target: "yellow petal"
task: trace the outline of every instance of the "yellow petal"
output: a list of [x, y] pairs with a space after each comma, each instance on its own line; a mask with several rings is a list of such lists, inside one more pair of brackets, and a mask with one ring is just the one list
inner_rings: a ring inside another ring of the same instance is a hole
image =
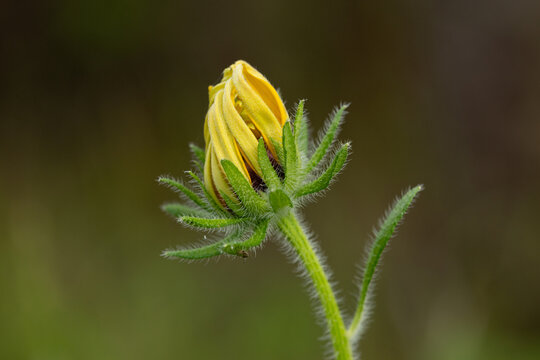
[[207, 190], [216, 201], [220, 203], [218, 196], [217, 196], [212, 177], [211, 158], [212, 160], [213, 148], [211, 142], [207, 142], [206, 147], [205, 161], [204, 170], [204, 183]]
[[240, 61], [236, 62], [243, 64], [245, 78], [259, 95], [277, 118], [281, 125], [283, 126], [288, 119], [288, 115], [282, 100], [276, 90], [264, 76], [258, 71], [246, 62], [244, 61]]
[[236, 196], [232, 190], [226, 178], [220, 162], [215, 152], [212, 153], [211, 159], [212, 179], [214, 183], [217, 190], [222, 192], [228, 196], [232, 199], [236, 199]]
[[208, 112], [208, 129], [215, 154], [220, 161], [224, 159], [230, 160], [243, 174], [250, 182], [250, 177], [240, 153], [235, 139], [231, 133], [223, 117], [222, 95], [222, 91], [216, 94], [215, 103], [210, 108]]
[[225, 84], [226, 83], [222, 82], [214, 86], [210, 86], [208, 87], [209, 99], [209, 106], [213, 104], [214, 102], [215, 97], [218, 92], [224, 88]]
[[256, 137], [245, 121], [240, 115], [234, 105], [234, 96], [232, 92], [232, 81], [227, 81], [223, 94], [223, 116], [231, 133], [232, 133], [237, 142], [242, 153], [246, 158], [251, 168], [260, 176], [262, 175], [258, 160], [257, 150], [258, 142]]
[[206, 116], [205, 117], [204, 128], [203, 132], [204, 130], [205, 147], [205, 151], [208, 151], [208, 147], [210, 143], [210, 137], [208, 127], [208, 112]]
[[221, 82], [225, 82], [231, 78], [232, 74], [232, 66], [230, 66], [224, 70]]
[[221, 82], [214, 86], [210, 86], [208, 87], [209, 97], [209, 106], [210, 106], [214, 103], [214, 99], [217, 93], [224, 88], [225, 84], [226, 81], [230, 79], [232, 75], [232, 71], [231, 67], [227, 68], [223, 71], [223, 76]]
[[246, 76], [242, 62], [238, 62], [234, 65], [232, 80], [240, 98], [242, 101], [254, 124], [261, 133], [271, 150], [275, 153], [271, 139], [281, 143], [282, 131], [282, 125], [280, 120], [265, 103], [263, 99], [258, 93], [248, 79], [252, 80], [253, 76]]

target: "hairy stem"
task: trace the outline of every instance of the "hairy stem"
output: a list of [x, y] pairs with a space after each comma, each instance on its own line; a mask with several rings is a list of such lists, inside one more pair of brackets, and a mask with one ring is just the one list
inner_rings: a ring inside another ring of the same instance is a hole
[[336, 360], [352, 360], [353, 356], [352, 351], [344, 322], [334, 293], [322, 266], [319, 258], [292, 211], [287, 214], [278, 221], [278, 227], [295, 250], [302, 264], [305, 268], [311, 279], [322, 306], [331, 338]]

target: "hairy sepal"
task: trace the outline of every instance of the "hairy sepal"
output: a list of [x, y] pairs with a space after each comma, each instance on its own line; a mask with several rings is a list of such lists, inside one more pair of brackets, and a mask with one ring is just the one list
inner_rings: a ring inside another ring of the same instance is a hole
[[345, 104], [340, 106], [337, 110], [335, 110], [329, 120], [325, 126], [325, 130], [321, 132], [319, 144], [312, 155], [305, 169], [306, 173], [310, 172], [318, 166], [322, 159], [323, 159], [334, 142], [338, 134], [349, 104]]
[[281, 143], [280, 142], [273, 139], [270, 139], [275, 150], [278, 163], [284, 167], [285, 159], [284, 149]]
[[225, 193], [223, 191], [219, 190], [219, 192], [222, 198], [226, 204], [228, 208], [232, 211], [234, 215], [239, 217], [243, 217], [246, 215], [246, 211], [238, 201], [239, 200], [233, 199], [230, 197]]
[[210, 208], [201, 197], [178, 180], [164, 176], [160, 176], [157, 181], [162, 184], [166, 185], [173, 190], [182, 193], [186, 198], [190, 200], [195, 204], [206, 210], [210, 210]]
[[259, 139], [258, 150], [258, 156], [259, 164], [261, 168], [262, 172], [262, 178], [265, 183], [270, 191], [281, 187], [281, 181], [278, 176], [270, 160], [263, 138], [262, 137]]
[[210, 215], [206, 211], [202, 211], [200, 208], [196, 208], [186, 205], [179, 203], [166, 203], [161, 206], [161, 208], [164, 212], [176, 218], [183, 216], [195, 216], [204, 217]]
[[190, 143], [189, 146], [192, 153], [193, 158], [193, 162], [194, 162], [201, 174], [203, 172], [205, 161], [205, 150], [193, 143]]
[[187, 174], [196, 182], [200, 189], [203, 194], [204, 194], [206, 203], [212, 207], [217, 213], [223, 216], [227, 216], [229, 215], [223, 208], [214, 198], [208, 191], [206, 187], [200, 178], [192, 171], [186, 171]]
[[254, 215], [261, 215], [269, 210], [267, 204], [252, 187], [252, 186], [232, 162], [228, 160], [222, 160], [221, 163], [231, 186], [235, 192], [238, 198], [247, 211]]
[[341, 171], [345, 164], [349, 153], [350, 145], [349, 143], [344, 143], [334, 157], [332, 161], [326, 170], [317, 178], [299, 189], [296, 194], [296, 197], [300, 197], [318, 192], [326, 189], [337, 174]]
[[297, 149], [295, 139], [293, 135], [290, 122], [286, 122], [283, 128], [283, 143], [285, 159], [285, 164], [284, 168], [285, 172], [285, 176], [284, 185], [286, 189], [293, 189], [298, 181], [298, 160]]
[[274, 212], [275, 213], [279, 213], [287, 210], [293, 207], [293, 203], [286, 193], [280, 189], [275, 190], [269, 193], [269, 201]]
[[248, 257], [247, 251], [256, 247], [260, 245], [264, 240], [266, 236], [269, 220], [264, 220], [256, 227], [253, 233], [247, 240], [241, 241], [236, 241], [225, 243], [223, 247], [223, 251], [227, 253], [232, 255], [244, 257]]
[[299, 154], [300, 161], [305, 161], [304, 156], [306, 156], [308, 151], [309, 143], [309, 129], [307, 117], [305, 114], [305, 100], [300, 100], [297, 106], [295, 114], [294, 128], [294, 132], [295, 140]]
[[189, 226], [202, 229], [211, 229], [222, 228], [235, 225], [244, 222], [244, 219], [238, 218], [206, 218], [191, 216], [182, 216], [178, 218], [180, 222]]
[[237, 232], [230, 235], [220, 241], [211, 244], [198, 247], [188, 248], [173, 250], [167, 250], [162, 253], [163, 257], [171, 259], [176, 258], [187, 260], [199, 260], [208, 258], [224, 254], [224, 250], [223, 249], [224, 245], [239, 238], [241, 233]]

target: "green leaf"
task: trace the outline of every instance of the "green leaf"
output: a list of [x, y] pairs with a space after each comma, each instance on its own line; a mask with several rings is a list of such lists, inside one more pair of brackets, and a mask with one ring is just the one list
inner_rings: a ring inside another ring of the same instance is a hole
[[258, 158], [259, 162], [262, 172], [262, 176], [263, 180], [266, 184], [270, 190], [281, 187], [281, 182], [268, 156], [268, 153], [262, 136], [259, 140], [258, 149]]
[[224, 159], [221, 163], [230, 184], [244, 207], [253, 214], [262, 214], [268, 210], [267, 204], [252, 187], [250, 183], [231, 161]]
[[176, 250], [168, 250], [163, 252], [162, 255], [167, 258], [180, 258], [190, 260], [195, 260], [207, 258], [223, 254], [223, 248], [224, 244], [232, 241], [240, 236], [240, 233], [236, 232], [236, 233], [230, 235], [222, 240], [215, 243], [197, 248], [182, 249]]
[[189, 199], [202, 208], [208, 210], [208, 205], [195, 193], [183, 184], [176, 180], [164, 176], [158, 178], [158, 182], [164, 184], [168, 185], [170, 188], [175, 189], [181, 192]]
[[297, 106], [295, 117], [294, 126], [294, 131], [295, 141], [297, 145], [298, 150], [303, 156], [307, 156], [309, 140], [308, 121], [304, 114], [304, 108], [305, 100], [300, 100]]
[[291, 199], [289, 198], [283, 190], [279, 189], [276, 190], [269, 193], [269, 200], [272, 207], [275, 213], [276, 213], [283, 209], [288, 208], [292, 208], [293, 206]]
[[326, 154], [328, 150], [333, 143], [339, 131], [340, 126], [343, 121], [346, 110], [350, 105], [346, 104], [341, 106], [338, 110], [334, 111], [333, 115], [333, 119], [327, 123], [325, 133], [321, 140], [319, 145], [313, 154], [306, 167], [306, 173], [310, 172], [319, 164]]
[[290, 122], [286, 122], [283, 128], [283, 143], [285, 154], [285, 164], [284, 168], [285, 172], [285, 177], [284, 184], [286, 188], [290, 189], [294, 187], [298, 179], [298, 158], [296, 145], [294, 136], [293, 136]]
[[244, 258], [248, 256], [246, 251], [257, 246], [261, 244], [265, 238], [268, 226], [268, 220], [265, 220], [258, 225], [251, 236], [251, 237], [244, 241], [238, 241], [226, 243], [223, 246], [223, 251], [229, 254], [244, 257]]
[[346, 161], [348, 155], [350, 144], [345, 142], [335, 156], [333, 160], [327, 169], [316, 179], [309, 183], [305, 185], [297, 191], [296, 196], [299, 197], [318, 192], [327, 188], [331, 182], [335, 175], [339, 173], [343, 167]]
[[194, 227], [210, 229], [213, 228], [220, 228], [235, 225], [239, 223], [244, 222], [244, 219], [234, 218], [206, 218], [190, 216], [181, 216], [179, 219], [181, 222]]
[[206, 201], [214, 210], [223, 215], [228, 215], [228, 214], [223, 208], [214, 198], [208, 191], [206, 187], [202, 181], [196, 174], [191, 171], [187, 171], [186, 173], [192, 177], [198, 184], [200, 188], [203, 192], [205, 196]]
[[192, 215], [197, 216], [209, 216], [206, 212], [196, 208], [182, 204], [178, 203], [167, 203], [160, 206], [163, 211], [176, 218], [180, 216]]
[[385, 216], [379, 228], [376, 232], [369, 253], [368, 259], [364, 269], [357, 308], [354, 316], [348, 331], [350, 336], [354, 336], [360, 331], [363, 318], [366, 299], [370, 291], [374, 274], [383, 252], [396, 229], [396, 228], [403, 218], [406, 212], [418, 194], [423, 189], [423, 185], [418, 185], [405, 193], [401, 198], [396, 201], [391, 209]]

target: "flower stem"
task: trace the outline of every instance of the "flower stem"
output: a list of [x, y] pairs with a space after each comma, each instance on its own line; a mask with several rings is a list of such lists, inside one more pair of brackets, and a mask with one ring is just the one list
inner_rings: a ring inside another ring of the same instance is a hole
[[291, 211], [278, 220], [278, 227], [295, 250], [300, 260], [310, 277], [317, 293], [323, 309], [331, 338], [336, 360], [352, 360], [353, 356], [352, 351], [344, 322], [334, 293], [319, 258], [295, 216], [294, 212]]

